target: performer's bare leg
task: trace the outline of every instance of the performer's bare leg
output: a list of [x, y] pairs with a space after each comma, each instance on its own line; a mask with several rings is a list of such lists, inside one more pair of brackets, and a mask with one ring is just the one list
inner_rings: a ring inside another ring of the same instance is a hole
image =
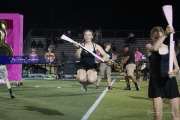
[[135, 86], [137, 91], [139, 90], [139, 89], [136, 78], [134, 74], [135, 73], [136, 65], [134, 64], [129, 64], [129, 67], [128, 65], [127, 70], [128, 78], [131, 79]]
[[15, 97], [12, 92], [12, 89], [10, 83], [8, 79], [5, 79], [6, 84], [11, 98], [15, 98]]
[[154, 116], [154, 120], [162, 120], [163, 110], [163, 101], [161, 97], [156, 97], [158, 98], [153, 98], [153, 102]]
[[106, 70], [107, 79], [108, 87], [109, 90], [112, 90], [112, 86], [111, 81], [112, 83], [111, 76], [111, 67], [109, 65]]
[[12, 89], [10, 83], [8, 79], [8, 72], [5, 65], [4, 65], [0, 67], [3, 67], [2, 70], [4, 73], [4, 79], [6, 84], [11, 98], [15, 98], [15, 97], [12, 92]]
[[97, 80], [97, 71], [93, 69], [91, 69], [87, 71], [87, 80], [89, 84], [94, 84]]
[[137, 83], [140, 87], [141, 81], [141, 74], [138, 64], [136, 64], [136, 68], [135, 73]]
[[180, 113], [179, 109], [180, 103], [180, 99], [178, 98], [174, 98], [170, 100], [171, 107], [172, 119], [173, 120], [180, 120]]
[[88, 83], [87, 78], [87, 74], [86, 70], [82, 69], [79, 69], [77, 72], [77, 78], [76, 76], [77, 79], [82, 85], [85, 91], [87, 91], [87, 87]]
[[97, 80], [97, 71], [93, 69], [91, 69], [86, 72], [87, 71], [83, 69], [79, 69], [77, 72], [77, 80], [79, 80], [79, 81], [83, 86], [84, 90], [87, 91], [87, 85], [90, 84], [94, 84]]
[[134, 75], [128, 76], [129, 78], [130, 79], [131, 79], [135, 86], [137, 91], [139, 90], [139, 89], [136, 78]]
[[100, 83], [100, 82], [104, 76], [105, 74], [107, 78], [107, 85], [109, 90], [113, 89], [112, 88], [111, 81], [111, 66], [107, 66], [105, 63], [101, 63], [100, 66], [100, 70], [97, 82], [96, 84], [96, 88], [98, 88]]
[[130, 83], [130, 81], [127, 75], [125, 77], [126, 85], [127, 85], [125, 89], [126, 90], [131, 90]]
[[105, 67], [104, 63], [100, 63], [99, 71], [98, 80], [97, 78], [96, 88], [100, 88], [99, 87], [101, 81], [104, 77], [105, 71]]
[[98, 89], [101, 81], [102, 79], [102, 77], [99, 73], [96, 84], [96, 88]]
[[88, 81], [87, 80], [86, 70], [82, 69], [79, 69], [77, 72], [77, 81], [78, 79], [80, 83], [84, 83]]

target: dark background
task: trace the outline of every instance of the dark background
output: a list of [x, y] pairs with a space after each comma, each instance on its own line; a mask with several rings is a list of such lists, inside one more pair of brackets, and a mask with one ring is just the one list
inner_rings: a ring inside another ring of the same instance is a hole
[[[73, 28], [88, 28], [95, 29], [99, 28], [106, 29], [135, 29], [142, 30], [149, 29], [155, 25], [161, 25], [166, 26], [166, 22], [162, 12], [162, 5], [166, 3], [171, 3], [164, 0], [117, 0], [118, 1], [112, 0], [2, 0], [0, 3], [0, 12], [8, 12], [12, 13], [16, 12], [20, 13], [24, 15], [25, 23], [25, 32], [31, 28], [64, 28], [68, 29]], [[180, 30], [180, 26], [177, 22], [180, 21], [180, 8], [178, 0], [168, 0], [172, 2], [174, 9], [174, 25], [176, 30]]]

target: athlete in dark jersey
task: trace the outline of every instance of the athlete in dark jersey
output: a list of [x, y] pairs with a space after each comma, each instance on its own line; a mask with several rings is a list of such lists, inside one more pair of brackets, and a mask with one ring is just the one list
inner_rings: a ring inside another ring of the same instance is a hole
[[[80, 61], [77, 72], [77, 79], [82, 85], [83, 90], [87, 91], [87, 86], [88, 84], [92, 84], [96, 82], [97, 78], [97, 72], [96, 67], [97, 69], [96, 61], [95, 57], [83, 49], [79, 48], [76, 52], [76, 56], [81, 59], [80, 60]], [[108, 56], [102, 48], [102, 47], [92, 41], [93, 39], [93, 32], [90, 30], [85, 30], [84, 33], [84, 43], [82, 43], [83, 46], [89, 50], [95, 53], [97, 52], [100, 53], [100, 54], [105, 61], [108, 61]]]
[[[166, 35], [164, 31], [161, 27], [155, 27], [151, 30], [151, 34], [152, 44], [147, 44], [146, 47], [150, 52], [151, 50], [151, 54], [149, 58], [150, 64], [150, 77], [148, 93], [149, 98], [152, 98], [153, 100], [153, 105], [155, 116], [155, 120], [162, 120], [162, 109], [163, 103], [162, 98], [166, 98], [170, 99], [173, 120], [178, 120], [180, 119], [179, 110], [179, 92], [177, 83], [175, 75], [179, 70], [179, 67], [177, 63], [176, 55], [174, 53], [174, 69], [172, 73], [169, 73], [169, 48], [167, 45]], [[169, 30], [173, 32], [173, 29], [168, 27]], [[166, 33], [168, 33], [167, 30]]]

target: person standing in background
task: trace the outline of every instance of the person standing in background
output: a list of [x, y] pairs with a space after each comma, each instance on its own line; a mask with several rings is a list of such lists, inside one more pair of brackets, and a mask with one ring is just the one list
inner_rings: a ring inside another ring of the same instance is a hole
[[131, 90], [130, 81], [131, 79], [134, 84], [137, 91], [139, 91], [139, 87], [137, 83], [137, 81], [135, 75], [136, 64], [135, 63], [134, 51], [133, 48], [128, 47], [130, 46], [125, 46], [124, 49], [124, 57], [123, 64], [125, 67], [125, 74], [126, 72], [125, 77], [127, 88], [126, 86], [125, 90]]
[[53, 63], [54, 62], [56, 57], [55, 58], [55, 54], [52, 52], [52, 48], [49, 47], [47, 52], [46, 52], [44, 57], [45, 57], [46, 62], [51, 63]]
[[[108, 89], [111, 90], [112, 90], [111, 79], [111, 74], [112, 70], [111, 69], [111, 65], [106, 64], [108, 63], [102, 62], [101, 61], [99, 68], [99, 74], [96, 86], [97, 89], [99, 86], [100, 82], [104, 76], [106, 76], [108, 85]], [[112, 60], [112, 46], [110, 42], [108, 42], [104, 44], [104, 51], [107, 52], [105, 53], [109, 55], [109, 59]]]
[[[55, 74], [55, 66], [54, 68], [53, 63], [55, 63], [55, 59], [56, 59], [54, 51], [53, 53], [53, 48], [52, 47], [48, 47], [48, 51], [46, 52], [44, 56], [46, 61], [46, 63], [48, 63], [46, 67], [49, 71], [50, 75], [51, 73]], [[47, 68], [47, 66], [48, 66], [48, 67]]]

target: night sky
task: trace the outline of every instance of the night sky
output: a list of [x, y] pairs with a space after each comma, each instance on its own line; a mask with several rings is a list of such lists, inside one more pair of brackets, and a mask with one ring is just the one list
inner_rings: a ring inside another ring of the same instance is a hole
[[[94, 29], [98, 28], [107, 29], [141, 29], [139, 30], [149, 29], [155, 25], [161, 25], [165, 26], [166, 24], [162, 11], [161, 7], [164, 3], [168, 3], [164, 0], [116, 0], [118, 1], [112, 0], [2, 0], [0, 4], [0, 12], [16, 12], [24, 14], [25, 22], [25, 29], [27, 30], [30, 28], [75, 28], [75, 29], [80, 27], [85, 28], [90, 28]], [[175, 19], [174, 25], [177, 30], [180, 30], [180, 26], [177, 21], [180, 21], [180, 4], [177, 2], [180, 0], [172, 0], [171, 4], [172, 3], [174, 7], [174, 21]]]

